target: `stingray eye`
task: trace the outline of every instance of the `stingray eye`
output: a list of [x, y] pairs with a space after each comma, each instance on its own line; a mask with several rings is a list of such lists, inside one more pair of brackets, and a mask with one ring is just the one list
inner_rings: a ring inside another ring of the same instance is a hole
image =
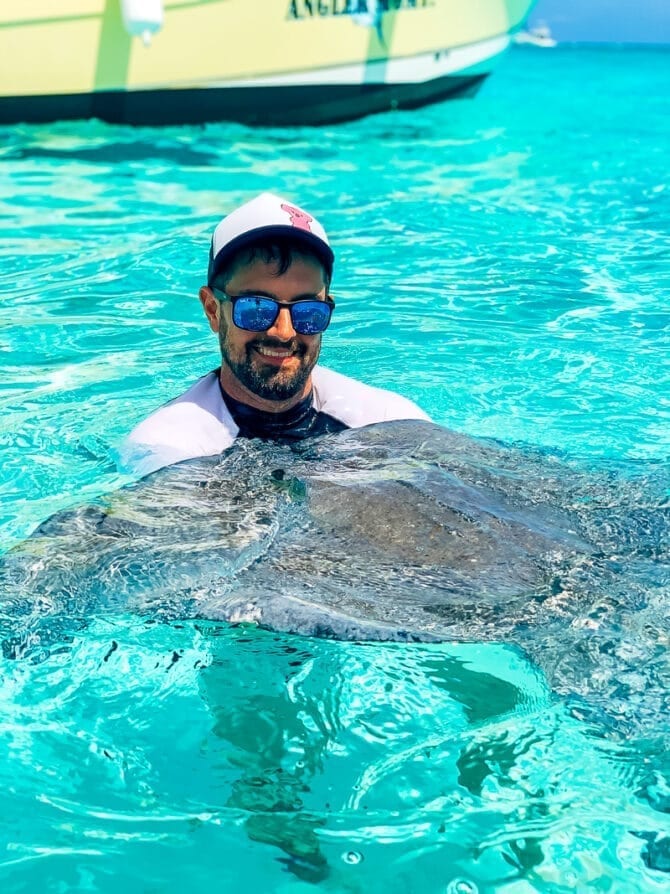
[[285, 480], [285, 470], [281, 469], [276, 469], [271, 472], [271, 478], [275, 481], [280, 482]]

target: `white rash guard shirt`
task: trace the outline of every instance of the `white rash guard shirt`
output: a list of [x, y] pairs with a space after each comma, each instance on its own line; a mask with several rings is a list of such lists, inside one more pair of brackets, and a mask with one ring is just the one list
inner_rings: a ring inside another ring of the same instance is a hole
[[[199, 379], [184, 393], [161, 407], [136, 426], [118, 449], [119, 466], [125, 471], [143, 476], [162, 468], [188, 459], [219, 454], [231, 446], [238, 436], [239, 429], [223, 399], [218, 378], [218, 369]], [[389, 391], [370, 386], [317, 365], [312, 372], [312, 399], [314, 409], [334, 421], [334, 428], [356, 428], [379, 422], [406, 419], [430, 420], [428, 416], [412, 401]]]

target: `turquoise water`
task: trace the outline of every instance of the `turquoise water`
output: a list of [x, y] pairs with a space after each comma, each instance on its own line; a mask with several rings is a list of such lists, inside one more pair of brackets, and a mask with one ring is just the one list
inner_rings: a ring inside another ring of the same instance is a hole
[[[48, 514], [124, 483], [113, 462], [113, 446], [139, 418], [216, 364], [216, 342], [206, 326], [196, 296], [205, 275], [208, 234], [224, 211], [268, 188], [304, 203], [326, 223], [336, 250], [336, 315], [323, 347], [324, 364], [415, 398], [438, 421], [467, 433], [556, 450], [588, 468], [664, 474], [670, 451], [670, 353], [667, 152], [669, 52], [665, 50], [561, 48], [513, 51], [477, 98], [318, 130], [264, 131], [228, 125], [158, 130], [120, 128], [94, 122], [0, 128], [1, 370], [0, 548], [21, 540]], [[130, 615], [97, 618], [59, 648], [0, 665], [0, 882], [6, 891], [196, 892], [214, 890], [445, 892], [661, 891], [670, 889], [670, 784], [664, 722], [625, 736], [575, 714], [550, 692], [540, 673], [510, 648], [495, 645], [373, 646], [320, 642], [193, 623], [167, 625]], [[662, 685], [667, 685], [667, 629], [654, 661]]]

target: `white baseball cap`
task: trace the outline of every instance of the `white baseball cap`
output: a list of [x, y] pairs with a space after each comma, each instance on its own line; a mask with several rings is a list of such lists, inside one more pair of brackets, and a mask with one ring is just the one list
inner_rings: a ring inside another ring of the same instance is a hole
[[233, 211], [221, 220], [214, 232], [211, 243], [207, 282], [211, 286], [217, 274], [235, 252], [260, 238], [287, 237], [309, 249], [322, 261], [330, 277], [332, 271], [334, 256], [324, 229], [318, 220], [298, 206], [266, 191]]

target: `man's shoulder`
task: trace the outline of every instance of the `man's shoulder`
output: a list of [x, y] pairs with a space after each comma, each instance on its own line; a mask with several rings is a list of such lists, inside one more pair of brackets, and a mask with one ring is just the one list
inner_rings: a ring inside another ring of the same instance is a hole
[[349, 427], [356, 428], [379, 422], [407, 419], [429, 420], [429, 416], [414, 402], [392, 391], [372, 386], [324, 367], [316, 366], [312, 375], [316, 409], [337, 419]]
[[237, 428], [230, 415], [221, 396], [217, 372], [211, 372], [198, 380], [183, 393], [162, 406], [136, 425], [120, 446], [118, 453], [120, 466], [137, 474], [146, 474], [159, 468], [196, 457], [217, 454], [231, 445], [237, 434]]

